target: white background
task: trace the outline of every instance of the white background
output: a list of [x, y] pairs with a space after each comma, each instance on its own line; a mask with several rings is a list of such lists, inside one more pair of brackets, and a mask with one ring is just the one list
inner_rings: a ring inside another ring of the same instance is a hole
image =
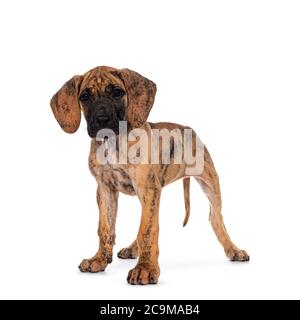
[[[299, 127], [300, 79], [300, 5], [298, 1], [85, 1], [12, 1], [0, 4], [0, 37], [1, 42], [0, 77], [1, 99], [0, 148], [0, 298], [148, 299], [157, 298], [195, 299], [300, 298], [299, 259], [300, 131]], [[58, 126], [49, 107], [50, 98], [72, 75], [83, 73], [98, 65], [106, 65], [118, 68], [128, 67], [155, 81], [158, 87], [157, 99], [148, 120], [176, 122], [192, 126], [209, 148], [221, 180], [225, 223], [232, 239], [252, 256], [250, 263], [241, 264], [228, 262], [208, 222], [208, 202], [196, 183], [192, 182], [191, 217], [188, 227], [182, 228], [184, 206], [181, 180], [163, 190], [160, 215], [160, 256], [161, 276], [158, 286], [129, 286], [126, 281], [127, 273], [136, 262], [117, 260], [116, 252], [136, 238], [141, 208], [136, 197], [120, 196], [114, 262], [101, 274], [81, 274], [77, 268], [82, 259], [92, 256], [97, 250], [97, 225], [96, 184], [88, 169], [87, 162], [90, 141], [84, 121], [76, 135], [66, 135]]]

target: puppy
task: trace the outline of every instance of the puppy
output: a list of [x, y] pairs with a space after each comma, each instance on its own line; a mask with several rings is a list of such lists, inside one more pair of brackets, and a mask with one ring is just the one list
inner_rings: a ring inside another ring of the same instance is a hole
[[[239, 249], [231, 240], [226, 230], [221, 213], [221, 196], [218, 176], [208, 151], [191, 128], [171, 123], [151, 123], [146, 121], [154, 101], [157, 87], [152, 81], [129, 69], [117, 69], [103, 66], [94, 68], [83, 75], [78, 75], [69, 80], [52, 98], [50, 104], [55, 117], [63, 130], [68, 133], [73, 133], [79, 128], [82, 112], [86, 120], [88, 134], [92, 138], [89, 159], [89, 167], [98, 184], [97, 201], [99, 208], [99, 249], [93, 257], [82, 261], [78, 269], [83, 272], [97, 272], [104, 271], [107, 265], [112, 262], [113, 248], [115, 241], [115, 226], [119, 192], [138, 196], [142, 207], [142, 214], [138, 234], [133, 243], [119, 252], [118, 257], [124, 259], [138, 258], [137, 264], [128, 274], [127, 281], [131, 284], [157, 284], [160, 273], [158, 258], [159, 254], [158, 241], [159, 225], [158, 221], [160, 196], [163, 187], [183, 177], [184, 194], [186, 213], [184, 224], [188, 221], [190, 209], [189, 192], [190, 176], [194, 177], [208, 198], [210, 205], [209, 219], [214, 231], [228, 258], [232, 261], [248, 261], [250, 256], [244, 251]], [[183, 147], [186, 154], [190, 148], [192, 154], [184, 159], [194, 159], [197, 153], [200, 160], [193, 169], [190, 161], [181, 161]], [[171, 137], [169, 146], [163, 143], [163, 137], [169, 133]], [[153, 136], [160, 138], [155, 142]]]

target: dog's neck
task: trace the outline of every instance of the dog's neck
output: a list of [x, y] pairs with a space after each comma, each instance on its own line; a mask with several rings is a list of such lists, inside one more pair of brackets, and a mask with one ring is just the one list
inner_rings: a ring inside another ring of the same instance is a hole
[[96, 153], [98, 148], [103, 147], [107, 150], [114, 150], [118, 155], [118, 157], [121, 156], [121, 152], [126, 158], [129, 149], [134, 145], [147, 139], [147, 145], [150, 146], [151, 144], [151, 136], [152, 136], [150, 123], [145, 122], [142, 127], [133, 129], [123, 130], [118, 134], [115, 134], [111, 136], [102, 137], [98, 136], [92, 139], [91, 144], [91, 151]]

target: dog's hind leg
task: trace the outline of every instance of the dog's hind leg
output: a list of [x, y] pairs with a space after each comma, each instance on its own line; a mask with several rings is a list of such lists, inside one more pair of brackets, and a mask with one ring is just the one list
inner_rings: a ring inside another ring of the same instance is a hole
[[205, 147], [204, 162], [204, 170], [200, 176], [195, 176], [195, 178], [208, 198], [210, 205], [210, 209], [209, 220], [216, 235], [219, 241], [223, 247], [227, 257], [232, 261], [248, 261], [249, 257], [246, 251], [240, 249], [233, 243], [228, 234], [224, 224], [223, 219], [221, 212], [221, 195], [219, 183], [219, 179], [212, 160], [206, 148]]
[[136, 239], [131, 245], [127, 247], [120, 250], [117, 255], [120, 259], [133, 259], [137, 258], [138, 254], [138, 247]]

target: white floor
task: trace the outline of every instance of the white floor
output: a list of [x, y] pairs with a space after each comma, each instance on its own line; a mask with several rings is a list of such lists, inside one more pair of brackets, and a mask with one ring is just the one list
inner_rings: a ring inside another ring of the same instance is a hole
[[[117, 241], [114, 260], [104, 273], [96, 274], [81, 274], [77, 268], [81, 259], [92, 255], [98, 246], [96, 233], [97, 223], [96, 204], [92, 202], [86, 208], [95, 211], [88, 214], [81, 213], [83, 205], [81, 200], [76, 201], [78, 205], [78, 211], [73, 211], [74, 219], [69, 212], [62, 216], [60, 212], [50, 214], [51, 206], [39, 218], [37, 214], [23, 218], [28, 222], [30, 218], [37, 228], [31, 228], [31, 234], [26, 234], [22, 220], [15, 228], [15, 235], [10, 234], [10, 238], [24, 236], [23, 241], [9, 244], [9, 238], [1, 246], [3, 260], [1, 264], [0, 283], [0, 298], [75, 299], [224, 299], [299, 298], [299, 262], [296, 242], [285, 247], [280, 238], [275, 239], [270, 231], [268, 235], [255, 219], [251, 219], [247, 210], [245, 216], [227, 215], [227, 228], [233, 239], [250, 253], [252, 260], [248, 263], [234, 263], [227, 261], [222, 249], [217, 241], [209, 224], [206, 200], [196, 183], [192, 183], [192, 210], [190, 222], [185, 228], [181, 227], [184, 213], [183, 202], [181, 198], [181, 182], [165, 188], [161, 206], [161, 216], [160, 257], [161, 275], [159, 284], [155, 286], [133, 286], [126, 284], [127, 271], [134, 266], [135, 260], [121, 260], [116, 257], [116, 252], [125, 244], [130, 242], [138, 226], [139, 217], [137, 199], [123, 196], [120, 200], [120, 209], [117, 228]], [[62, 211], [68, 208], [62, 205]], [[132, 208], [135, 212], [128, 213]]]

